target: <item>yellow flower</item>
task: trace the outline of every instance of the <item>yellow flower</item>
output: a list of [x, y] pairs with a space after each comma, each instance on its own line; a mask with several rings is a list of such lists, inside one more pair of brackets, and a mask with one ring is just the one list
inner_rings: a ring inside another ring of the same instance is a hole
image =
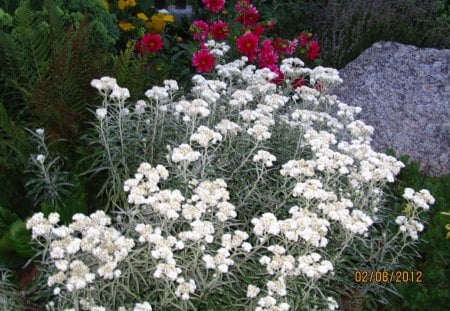
[[155, 33], [160, 33], [164, 30], [166, 23], [170, 23], [174, 22], [174, 18], [172, 15], [163, 13], [157, 13], [152, 16], [150, 21], [146, 23], [146, 27], [150, 32]]
[[142, 13], [137, 13], [137, 17], [143, 21], [146, 22], [148, 21], [148, 16], [147, 18], [146, 14], [141, 12]]
[[118, 0], [118, 1], [117, 5], [119, 10], [123, 10], [129, 7], [133, 7], [136, 6], [136, 1], [134, 0]]
[[128, 22], [123, 21], [119, 21], [119, 27], [124, 31], [129, 31], [135, 29], [135, 26], [132, 24]]
[[110, 12], [110, 6], [108, 0], [103, 0], [103, 2], [108, 12], [109, 10]]

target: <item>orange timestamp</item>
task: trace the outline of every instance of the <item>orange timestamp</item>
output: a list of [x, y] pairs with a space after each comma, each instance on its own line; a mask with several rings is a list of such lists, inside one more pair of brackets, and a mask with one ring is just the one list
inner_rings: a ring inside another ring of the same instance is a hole
[[423, 272], [419, 271], [376, 271], [356, 270], [354, 273], [354, 278], [355, 282], [360, 283], [422, 283]]

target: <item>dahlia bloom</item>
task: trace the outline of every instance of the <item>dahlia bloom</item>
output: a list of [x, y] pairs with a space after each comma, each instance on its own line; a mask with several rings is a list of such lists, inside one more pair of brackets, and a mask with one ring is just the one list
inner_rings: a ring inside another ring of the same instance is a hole
[[159, 51], [163, 46], [163, 42], [160, 35], [158, 34], [152, 34], [151, 33], [144, 35], [140, 40], [136, 42], [135, 47], [136, 51], [141, 54], [155, 52]]
[[224, 8], [225, 0], [202, 0], [202, 2], [207, 10], [213, 13], [218, 13]]
[[227, 37], [229, 33], [229, 27], [227, 23], [219, 20], [210, 26], [210, 32], [212, 36], [215, 40], [225, 40]]
[[201, 49], [194, 54], [192, 60], [192, 65], [197, 68], [198, 73], [199, 72], [208, 72], [213, 68], [215, 61], [215, 60], [212, 54], [206, 49]]
[[308, 44], [312, 37], [312, 35], [311, 33], [307, 33], [303, 32], [299, 34], [300, 42], [300, 46], [302, 47], [306, 47], [307, 43]]
[[256, 56], [258, 45], [258, 36], [250, 32], [243, 35], [236, 40], [237, 50], [242, 54], [248, 57], [250, 59], [248, 60], [253, 60], [257, 57]]
[[261, 24], [255, 24], [257, 25], [253, 25], [252, 29], [251, 27], [251, 32], [257, 36], [259, 37], [264, 33], [265, 29]]
[[194, 40], [198, 40], [203, 41], [207, 38], [209, 30], [209, 25], [205, 22], [201, 20], [197, 20], [193, 22], [189, 30], [192, 34]]
[[251, 5], [252, 7], [250, 0], [240, 0], [235, 4], [234, 8], [238, 13], [242, 13], [246, 11]]
[[278, 60], [278, 56], [270, 40], [271, 39], [267, 39], [262, 42], [262, 46], [258, 54], [258, 62], [261, 68], [262, 67], [268, 67], [275, 64]]
[[286, 39], [277, 38], [273, 40], [272, 44], [275, 50], [278, 54], [292, 55], [295, 51], [297, 47], [298, 43], [298, 42], [297, 38], [291, 41]]
[[317, 41], [313, 40], [314, 41], [311, 41], [308, 47], [307, 54], [307, 59], [312, 60], [316, 59], [318, 56], [320, 52], [320, 47]]
[[248, 9], [239, 14], [237, 18], [236, 17], [236, 21], [242, 24], [243, 24], [243, 26], [247, 28], [257, 23], [259, 19], [259, 13], [257, 9], [253, 6], [250, 6]]

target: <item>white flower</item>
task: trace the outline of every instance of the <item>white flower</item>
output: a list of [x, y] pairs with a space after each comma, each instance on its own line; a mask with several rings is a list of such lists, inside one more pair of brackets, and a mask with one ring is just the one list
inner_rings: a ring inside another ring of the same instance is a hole
[[261, 290], [257, 287], [253, 285], [249, 284], [247, 288], [247, 298], [253, 298], [257, 297]]
[[220, 123], [217, 124], [214, 128], [224, 136], [231, 135], [235, 135], [240, 131], [243, 129], [237, 124], [227, 119], [223, 119]]
[[339, 309], [339, 306], [336, 300], [332, 297], [327, 297], [327, 301], [329, 309], [331, 311], [338, 309]]
[[166, 88], [165, 87], [153, 86], [151, 89], [146, 91], [145, 94], [150, 100], [154, 100], [158, 102], [163, 101], [169, 98], [169, 95]]
[[144, 303], [136, 303], [133, 309], [133, 311], [152, 311], [152, 309], [151, 305], [147, 302], [142, 302]]
[[41, 137], [44, 135], [44, 129], [40, 128], [39, 128], [35, 130], [36, 134]]
[[199, 159], [201, 155], [200, 152], [195, 151], [187, 144], [182, 144], [178, 147], [173, 149], [172, 155], [171, 158], [173, 162], [178, 163], [183, 161], [188, 163], [193, 162]]
[[123, 88], [118, 86], [115, 86], [110, 95], [111, 98], [116, 100], [119, 101], [123, 101], [129, 98], [130, 96], [129, 90], [127, 88]]
[[194, 293], [196, 286], [194, 280], [190, 279], [189, 281], [185, 281], [184, 278], [178, 278], [177, 281], [178, 285], [176, 289], [175, 294], [183, 300], [188, 300], [189, 298], [189, 294]]
[[269, 167], [273, 166], [273, 162], [276, 161], [276, 157], [270, 153], [266, 151], [262, 150], [260, 150], [254, 155], [253, 160], [253, 162], [257, 163], [260, 162], [264, 165], [263, 166]]
[[197, 142], [200, 146], [204, 147], [208, 147], [208, 145], [218, 143], [216, 142], [222, 141], [222, 135], [219, 133], [215, 132], [207, 127], [205, 126], [200, 126], [195, 133], [191, 135], [190, 140], [190, 141]]
[[166, 90], [171, 91], [175, 91], [179, 90], [178, 84], [176, 80], [164, 80], [163, 83], [166, 89]]
[[99, 121], [101, 121], [105, 119], [107, 114], [107, 109], [105, 108], [97, 108], [96, 111], [96, 116]]
[[45, 158], [45, 155], [41, 154], [39, 154], [36, 156], [36, 160], [40, 163], [43, 164], [45, 160], [46, 156]]
[[252, 136], [258, 141], [261, 141], [266, 140], [271, 138], [271, 134], [269, 131], [268, 127], [263, 125], [257, 124], [247, 130], [247, 133]]

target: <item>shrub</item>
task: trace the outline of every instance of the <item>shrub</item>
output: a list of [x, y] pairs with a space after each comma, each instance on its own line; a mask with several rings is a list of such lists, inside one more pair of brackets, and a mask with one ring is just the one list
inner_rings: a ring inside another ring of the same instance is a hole
[[[361, 109], [346, 105], [326, 92], [341, 81], [335, 69], [319, 67], [307, 69], [299, 59], [285, 59], [280, 67], [287, 80], [278, 86], [270, 82], [276, 75], [267, 68], [257, 70], [243, 58], [217, 67], [211, 76], [195, 75], [190, 92], [180, 90], [175, 80], [166, 80], [163, 87], [154, 86], [145, 93], [147, 99], [129, 103], [129, 90], [118, 86], [115, 79], [106, 77], [91, 82], [103, 97], [103, 103], [95, 112], [97, 122], [89, 141], [99, 147], [92, 158], [93, 171], [106, 171], [108, 178], [102, 189], [111, 202], [111, 217], [100, 211], [90, 215], [76, 214], [68, 225], [59, 225], [60, 215], [36, 213], [27, 223], [33, 238], [41, 247], [41, 266], [54, 297], [48, 304], [49, 309], [79, 308], [89, 310], [219, 310], [224, 308], [265, 310], [336, 309], [338, 304], [345, 309], [355, 308], [374, 309], [379, 302], [385, 303], [386, 290], [396, 290], [389, 284], [355, 282], [356, 271], [394, 271], [402, 266], [401, 259], [415, 255], [419, 232], [424, 229], [419, 217], [435, 201], [428, 191], [408, 189], [403, 194], [409, 208], [401, 213], [394, 213], [384, 205], [383, 186], [392, 181], [403, 165], [393, 157], [372, 151], [369, 143], [373, 128], [354, 118]], [[290, 82], [301, 78], [309, 83], [293, 89]], [[356, 297], [350, 304], [348, 297]]]

